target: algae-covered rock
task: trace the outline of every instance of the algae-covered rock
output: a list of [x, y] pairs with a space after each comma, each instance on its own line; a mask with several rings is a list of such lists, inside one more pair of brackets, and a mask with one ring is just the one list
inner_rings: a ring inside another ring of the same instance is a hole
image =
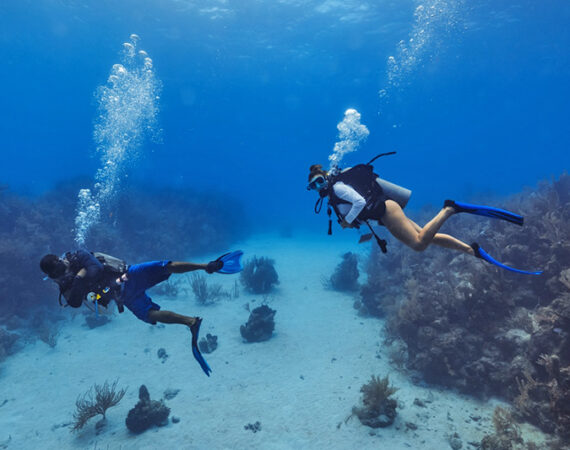
[[129, 430], [134, 433], [141, 433], [154, 426], [164, 426], [168, 424], [168, 417], [171, 409], [166, 406], [163, 401], [151, 400], [148, 390], [145, 385], [141, 385], [139, 392], [139, 401], [134, 408], [130, 410], [126, 419], [126, 425]]

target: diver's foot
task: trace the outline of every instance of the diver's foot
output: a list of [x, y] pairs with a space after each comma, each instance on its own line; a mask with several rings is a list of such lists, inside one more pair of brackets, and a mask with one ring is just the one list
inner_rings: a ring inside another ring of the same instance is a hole
[[472, 251], [469, 253], [478, 258], [482, 258], [479, 248], [480, 248], [478, 243], [475, 242], [470, 245]]
[[201, 318], [199, 317], [189, 317], [187, 322], [186, 325], [191, 329], [197, 322], [201, 321]]
[[446, 210], [447, 210], [453, 214], [458, 213], [457, 208], [455, 204], [455, 201], [449, 199], [444, 201], [443, 209]]
[[198, 333], [202, 320], [202, 318], [198, 317], [194, 317], [190, 319], [192, 319], [192, 323], [188, 325], [193, 336], [194, 336]]

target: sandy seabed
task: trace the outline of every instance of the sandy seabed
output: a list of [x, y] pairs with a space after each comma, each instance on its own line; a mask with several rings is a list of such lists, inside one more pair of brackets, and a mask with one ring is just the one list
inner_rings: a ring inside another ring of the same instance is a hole
[[[0, 449], [379, 449], [451, 449], [449, 439], [455, 432], [467, 449], [492, 430], [492, 413], [498, 401], [480, 401], [438, 388], [414, 384], [409, 374], [401, 372], [390, 363], [389, 352], [384, 343], [383, 321], [373, 318], [359, 317], [353, 306], [354, 296], [325, 289], [322, 279], [329, 278], [345, 251], [359, 252], [364, 263], [370, 244], [358, 246], [352, 233], [349, 240], [344, 236], [298, 236], [287, 238], [272, 235], [260, 236], [234, 246], [244, 250], [246, 259], [254, 255], [272, 258], [281, 281], [277, 289], [266, 297], [248, 294], [241, 287], [239, 298], [226, 298], [211, 306], [199, 306], [193, 296], [180, 293], [174, 297], [151, 295], [161, 308], [204, 317], [200, 336], [210, 333], [218, 336], [218, 349], [205, 356], [213, 370], [211, 377], [207, 378], [191, 355], [189, 330], [177, 325], [150, 326], [139, 321], [128, 310], [100, 328], [90, 329], [85, 325], [85, 313], [63, 310], [70, 317], [61, 326], [57, 344], [53, 349], [41, 341], [33, 342], [4, 362], [0, 370]], [[395, 396], [399, 401], [398, 416], [392, 427], [376, 430], [363, 426], [356, 417], [349, 418], [352, 408], [360, 401], [360, 387], [374, 375], [389, 375], [392, 384], [399, 388]], [[70, 432], [76, 399], [94, 385], [118, 379], [119, 388], [128, 388], [126, 395], [118, 405], [108, 410], [106, 426], [98, 434], [95, 425], [100, 417], [91, 419], [80, 432]], [[178, 421], [134, 436], [124, 425], [128, 411], [137, 403], [139, 387], [146, 384], [152, 399], [160, 400], [167, 389], [180, 391], [175, 397], [164, 401]], [[251, 310], [264, 302], [276, 311], [274, 336], [264, 343], [244, 343], [238, 328], [248, 320], [247, 303]], [[208, 283], [219, 283], [232, 292], [237, 276], [215, 275], [208, 277]], [[189, 279], [180, 275], [177, 286], [184, 292]], [[262, 428], [256, 433], [243, 427], [259, 421]], [[164, 360], [156, 356], [162, 347], [169, 357]], [[425, 402], [424, 408], [413, 403], [416, 398]]]

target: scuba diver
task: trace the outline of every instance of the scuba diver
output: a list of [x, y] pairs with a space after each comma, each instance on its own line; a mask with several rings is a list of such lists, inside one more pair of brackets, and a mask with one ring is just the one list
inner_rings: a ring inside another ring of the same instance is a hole
[[469, 245], [450, 235], [438, 232], [441, 226], [454, 214], [463, 212], [483, 216], [501, 219], [522, 226], [524, 220], [522, 216], [497, 208], [469, 204], [446, 199], [442, 208], [427, 224], [421, 227], [406, 216], [403, 210], [409, 199], [411, 191], [382, 179], [373, 171], [372, 162], [382, 156], [394, 154], [395, 151], [378, 155], [366, 164], [361, 164], [341, 171], [336, 168], [327, 172], [318, 164], [312, 165], [309, 172], [307, 189], [316, 191], [320, 194], [315, 207], [316, 214], [320, 212], [324, 199], [328, 197], [329, 233], [332, 234], [331, 207], [335, 213], [342, 228], [358, 228], [365, 223], [372, 233], [361, 237], [360, 243], [374, 236], [382, 251], [386, 253], [386, 241], [378, 237], [369, 222], [373, 220], [384, 226], [397, 239], [416, 251], [423, 251], [431, 244], [463, 252], [481, 259], [504, 269], [519, 273], [537, 275], [543, 273], [520, 270], [504, 265], [491, 257], [476, 243]]
[[[208, 377], [211, 369], [199, 351], [197, 344], [200, 326], [202, 321], [201, 317], [191, 317], [164, 310], [146, 294], [146, 290], [168, 279], [171, 274], [180, 274], [198, 270], [203, 270], [209, 274], [216, 273], [232, 274], [242, 270], [241, 261], [242, 251], [228, 253], [211, 262], [203, 264], [187, 262], [165, 261], [153, 261], [129, 266], [121, 259], [102, 253], [91, 253], [84, 250], [65, 253], [62, 257], [52, 254], [45, 255], [40, 262], [40, 268], [47, 276], [58, 284], [60, 290], [59, 305], [78, 308], [84, 303], [88, 306], [92, 303], [97, 314], [99, 306], [107, 307], [110, 302], [115, 300], [119, 313], [123, 313], [125, 305], [139, 320], [154, 325], [158, 322], [168, 324], [179, 324], [188, 326], [192, 335], [192, 353]], [[66, 304], [61, 303], [64, 297]]]

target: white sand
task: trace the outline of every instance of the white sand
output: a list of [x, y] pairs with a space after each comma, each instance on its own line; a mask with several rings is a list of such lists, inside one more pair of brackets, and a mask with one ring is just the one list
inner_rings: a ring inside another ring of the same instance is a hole
[[[383, 321], [359, 317], [353, 307], [353, 296], [323, 289], [322, 279], [329, 276], [340, 261], [340, 254], [350, 250], [365, 255], [369, 244], [357, 247], [353, 233], [330, 237], [323, 235], [291, 239], [263, 236], [238, 245], [250, 256], [265, 256], [274, 258], [281, 284], [265, 301], [277, 311], [275, 335], [268, 342], [249, 344], [243, 342], [238, 329], [250, 316], [244, 305], [259, 306], [264, 298], [243, 292], [238, 299], [226, 299], [213, 306], [198, 306], [193, 298], [179, 295], [175, 298], [152, 297], [164, 309], [204, 317], [201, 336], [209, 332], [218, 336], [219, 349], [205, 356], [213, 370], [211, 378], [205, 376], [191, 355], [189, 331], [180, 326], [149, 326], [136, 319], [129, 311], [114, 317], [110, 324], [91, 330], [86, 327], [83, 314], [76, 314], [62, 326], [57, 346], [53, 349], [38, 340], [0, 365], [0, 403], [8, 400], [0, 409], [0, 448], [19, 449], [56, 449], [79, 448], [118, 449], [405, 449], [450, 449], [447, 436], [457, 432], [467, 449], [469, 441], [478, 442], [491, 428], [490, 418], [497, 402], [481, 402], [444, 390], [414, 386], [408, 377], [390, 365], [386, 350], [382, 348]], [[360, 398], [359, 388], [373, 375], [389, 375], [393, 384], [401, 389], [395, 394], [401, 404], [395, 424], [389, 428], [373, 430], [360, 424], [356, 416], [345, 422]], [[77, 396], [84, 393], [93, 385], [119, 378], [119, 387], [128, 387], [128, 392], [119, 405], [108, 410], [106, 427], [97, 435], [95, 427], [98, 418], [93, 419], [77, 434], [69, 430]], [[133, 436], [124, 425], [127, 412], [137, 403], [140, 384], [146, 384], [152, 399], [159, 400], [166, 389], [181, 389], [176, 397], [165, 402], [180, 421]], [[236, 276], [214, 275], [207, 279], [232, 289]], [[261, 422], [261, 431], [254, 433], [243, 426], [257, 421]], [[412, 404], [415, 398], [433, 400], [423, 408]], [[164, 363], [156, 356], [161, 347], [170, 355]], [[418, 428], [414, 431], [406, 428], [406, 422], [413, 422]], [[477, 422], [469, 415], [482, 417]]]

